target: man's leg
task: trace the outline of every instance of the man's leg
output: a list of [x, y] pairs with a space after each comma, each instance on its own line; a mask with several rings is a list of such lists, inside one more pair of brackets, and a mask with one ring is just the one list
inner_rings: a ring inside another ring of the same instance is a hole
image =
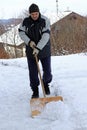
[[51, 57], [48, 57], [41, 59], [41, 61], [43, 69], [43, 80], [46, 94], [50, 94], [49, 85], [49, 84], [52, 80], [51, 67]]
[[31, 88], [33, 92], [32, 98], [37, 97], [39, 97], [38, 87], [39, 83], [38, 73], [37, 66], [35, 59], [27, 59], [28, 61], [29, 72], [30, 84]]

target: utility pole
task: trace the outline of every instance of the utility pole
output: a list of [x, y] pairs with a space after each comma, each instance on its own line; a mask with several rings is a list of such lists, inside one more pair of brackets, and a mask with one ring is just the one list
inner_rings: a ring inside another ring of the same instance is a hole
[[57, 10], [56, 14], [57, 12], [57, 18], [59, 14], [58, 13], [58, 0], [56, 0], [56, 12]]

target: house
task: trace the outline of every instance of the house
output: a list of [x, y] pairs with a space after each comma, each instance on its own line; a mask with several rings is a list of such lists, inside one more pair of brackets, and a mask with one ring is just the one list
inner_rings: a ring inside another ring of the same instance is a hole
[[52, 24], [51, 29], [51, 34], [52, 50], [52, 55], [60, 55], [69, 54], [82, 52], [86, 50], [87, 50], [87, 18], [80, 15], [74, 12], [71, 12], [71, 13], [64, 17], [58, 21], [56, 23]]

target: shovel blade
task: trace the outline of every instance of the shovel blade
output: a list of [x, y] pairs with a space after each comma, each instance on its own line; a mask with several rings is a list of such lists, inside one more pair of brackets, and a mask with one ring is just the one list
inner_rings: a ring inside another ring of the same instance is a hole
[[37, 98], [32, 98], [30, 101], [31, 112], [31, 116], [34, 117], [40, 114], [43, 110], [46, 104], [53, 101], [59, 101], [59, 100], [63, 101], [63, 97], [59, 96], [54, 96], [56, 97], [51, 97]]

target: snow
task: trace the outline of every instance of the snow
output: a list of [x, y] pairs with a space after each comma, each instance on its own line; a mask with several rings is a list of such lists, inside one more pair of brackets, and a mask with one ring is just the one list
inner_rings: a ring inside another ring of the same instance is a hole
[[[32, 92], [29, 86], [28, 69], [26, 56], [25, 58], [9, 59], [0, 59], [0, 130], [30, 130], [82, 130], [87, 130], [87, 56], [84, 54], [72, 54], [74, 55], [60, 56], [52, 56], [52, 66], [53, 80], [51, 84], [50, 85], [51, 93], [53, 94], [60, 95], [63, 97], [64, 101], [52, 102], [48, 103], [44, 109], [42, 113], [34, 118], [31, 117], [30, 104], [30, 100], [32, 93]], [[40, 94], [42, 97], [42, 93], [41, 86], [39, 86]], [[40, 63], [41, 73], [42, 71], [41, 65]]]

